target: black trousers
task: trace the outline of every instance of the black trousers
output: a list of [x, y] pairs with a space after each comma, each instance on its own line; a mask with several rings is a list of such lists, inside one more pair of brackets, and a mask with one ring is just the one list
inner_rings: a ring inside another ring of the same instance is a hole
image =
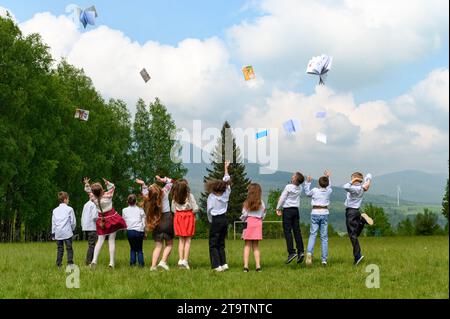
[[85, 232], [88, 243], [88, 248], [86, 258], [86, 265], [92, 264], [91, 263], [93, 258], [95, 246], [98, 238], [97, 232], [95, 231], [87, 231]]
[[64, 245], [66, 246], [67, 254], [67, 262], [69, 265], [74, 264], [73, 259], [72, 236], [71, 238], [63, 240], [57, 240], [57, 257], [56, 264], [59, 268], [62, 264], [62, 261], [64, 253]]
[[227, 235], [228, 225], [226, 216], [224, 214], [217, 216], [212, 216], [212, 220], [209, 237], [209, 248], [212, 270], [218, 267], [226, 264], [225, 243], [225, 239]]
[[350, 208], [346, 208], [346, 225], [348, 234], [353, 247], [353, 254], [356, 260], [361, 256], [361, 250], [358, 238], [362, 232], [364, 228], [366, 222], [361, 216], [360, 209]]
[[293, 238], [292, 233], [293, 233], [296, 244], [298, 254], [304, 253], [304, 246], [301, 234], [299, 209], [296, 207], [283, 208], [282, 221], [283, 229], [286, 241], [288, 254], [293, 254], [296, 252], [293, 245]]

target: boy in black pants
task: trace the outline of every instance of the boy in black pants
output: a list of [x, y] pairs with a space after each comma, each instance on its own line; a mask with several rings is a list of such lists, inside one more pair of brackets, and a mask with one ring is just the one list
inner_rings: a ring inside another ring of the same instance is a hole
[[351, 182], [344, 185], [343, 187], [347, 192], [347, 197], [345, 202], [346, 210], [346, 225], [349, 237], [353, 247], [354, 265], [358, 265], [362, 261], [364, 257], [361, 253], [361, 250], [358, 239], [364, 228], [365, 224], [373, 225], [373, 220], [365, 213], [361, 214], [360, 209], [362, 202], [364, 193], [370, 189], [372, 175], [368, 174], [365, 179], [363, 184], [363, 174], [359, 172], [356, 172], [351, 175]]
[[[304, 258], [304, 246], [301, 235], [300, 224], [300, 216], [299, 212], [300, 202], [300, 195], [302, 191], [302, 185], [304, 181], [304, 177], [301, 173], [297, 172], [291, 176], [291, 183], [286, 186], [281, 195], [277, 205], [277, 215], [282, 217], [283, 225], [283, 229], [286, 241], [288, 253], [288, 257], [285, 263], [288, 264], [294, 260], [297, 256], [297, 263], [301, 263]], [[295, 250], [293, 244], [292, 231], [293, 233], [296, 244], [297, 252]]]

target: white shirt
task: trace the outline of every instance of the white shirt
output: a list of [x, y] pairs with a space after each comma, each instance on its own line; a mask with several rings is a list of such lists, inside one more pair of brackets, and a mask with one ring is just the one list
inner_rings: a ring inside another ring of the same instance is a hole
[[146, 217], [145, 213], [143, 209], [135, 205], [136, 206], [129, 206], [123, 209], [122, 216], [124, 219], [127, 225], [127, 230], [134, 230], [140, 232], [144, 232], [146, 221]]
[[282, 208], [296, 207], [299, 208], [300, 206], [300, 196], [302, 191], [302, 187], [301, 186], [297, 186], [293, 184], [288, 184], [283, 191], [278, 202], [277, 206], [277, 210], [280, 210]]
[[262, 219], [264, 219], [266, 215], [266, 210], [265, 205], [263, 201], [261, 201], [261, 206], [259, 210], [257, 211], [248, 211], [244, 208], [243, 208], [241, 217], [240, 218], [241, 220], [245, 222], [246, 221], [248, 217], [254, 217]]
[[189, 195], [185, 203], [183, 204], [179, 204], [172, 200], [172, 208], [176, 214], [177, 211], [184, 211], [191, 210], [195, 212], [197, 212], [199, 209], [194, 196], [192, 195], [194, 194], [189, 194]]
[[[226, 189], [225, 192], [221, 195], [209, 194], [207, 201], [207, 212], [208, 220], [211, 224], [212, 220], [212, 216], [217, 216], [222, 215], [226, 213], [228, 208], [228, 203], [231, 192], [231, 188], [229, 184]], [[223, 178], [223, 181], [227, 182], [231, 179], [229, 175], [225, 175]]]
[[363, 196], [365, 191], [361, 183], [358, 183], [354, 185], [350, 184], [352, 183], [348, 183], [343, 186], [343, 187], [347, 192], [347, 197], [345, 202], [345, 206], [349, 208], [353, 208], [358, 209], [362, 206]]
[[86, 202], [83, 208], [81, 220], [82, 230], [85, 231], [96, 231], [96, 221], [98, 218], [97, 208], [95, 204], [90, 200]]
[[[309, 197], [311, 197], [311, 205], [314, 206], [329, 206], [330, 204], [330, 197], [332, 192], [331, 181], [329, 186], [325, 188], [316, 188], [310, 189], [311, 185], [311, 183], [309, 182], [305, 182], [305, 194]], [[326, 209], [312, 209], [312, 210], [311, 214], [322, 215], [328, 215], [330, 210]]]
[[[102, 210], [104, 214], [105, 213], [112, 210], [113, 208], [113, 197], [115, 189], [115, 185], [113, 183], [109, 182], [107, 185], [107, 191], [105, 191], [101, 197], [100, 203], [99, 204], [98, 200], [92, 192], [91, 189], [90, 185], [85, 185], [85, 190], [88, 194], [90, 198], [90, 200], [94, 202], [97, 207], [97, 210], [100, 214]], [[100, 210], [100, 206], [101, 204], [101, 208]]]
[[73, 208], [62, 202], [58, 207], [53, 210], [52, 217], [52, 234], [54, 234], [56, 240], [63, 240], [71, 238], [75, 229], [76, 225], [76, 220]]
[[[169, 213], [171, 212], [170, 205], [169, 197], [170, 191], [173, 185], [173, 182], [171, 178], [165, 177], [164, 179], [165, 185], [162, 189], [163, 193], [163, 197], [162, 202], [163, 209], [162, 212], [165, 213]], [[148, 190], [148, 186], [144, 184], [142, 187], [142, 194], [143, 196], [147, 196], [149, 191]]]

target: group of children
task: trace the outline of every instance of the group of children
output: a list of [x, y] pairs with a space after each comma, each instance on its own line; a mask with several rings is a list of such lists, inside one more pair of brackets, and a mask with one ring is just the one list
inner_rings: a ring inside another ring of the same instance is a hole
[[[151, 232], [155, 245], [152, 255], [151, 270], [169, 270], [168, 259], [171, 253], [175, 235], [179, 238], [178, 251], [179, 255], [178, 268], [190, 269], [189, 258], [192, 237], [195, 235], [195, 214], [199, 209], [195, 199], [190, 191], [188, 181], [184, 179], [175, 180], [165, 177], [156, 176], [156, 183], [149, 185], [137, 178], [136, 183], [140, 185], [143, 202], [139, 205], [135, 194], [128, 195], [128, 207], [124, 209], [121, 216], [114, 209], [112, 203], [115, 188], [114, 184], [104, 179], [106, 191], [100, 182], [91, 184], [88, 178], [84, 179], [84, 188], [90, 199], [84, 206], [81, 221], [88, 241], [88, 249], [85, 264], [95, 269], [102, 246], [108, 235], [110, 269], [115, 267], [115, 240], [117, 231], [126, 229], [130, 248], [130, 266], [144, 266], [143, 241], [147, 234]], [[284, 189], [277, 204], [276, 213], [281, 216], [288, 254], [287, 265], [297, 258], [297, 263], [301, 263], [305, 257], [300, 227], [300, 196], [304, 188], [305, 194], [310, 197], [312, 206], [310, 235], [306, 255], [306, 264], [311, 266], [316, 236], [320, 233], [322, 252], [322, 265], [326, 265], [328, 256], [328, 218], [331, 192], [330, 172], [326, 171], [318, 181], [319, 187], [311, 188], [312, 176], [306, 178], [298, 171], [292, 175], [291, 181]], [[209, 240], [209, 249], [211, 268], [218, 273], [229, 269], [226, 258], [225, 243], [228, 227], [228, 221], [226, 216], [231, 190], [231, 180], [228, 170], [230, 163], [225, 161], [223, 179], [206, 181], [205, 187], [207, 194], [207, 216], [210, 223]], [[266, 215], [266, 209], [262, 197], [262, 187], [256, 183], [251, 183], [248, 188], [247, 198], [244, 202], [240, 219], [247, 223], [241, 238], [245, 241], [243, 257], [244, 272], [248, 272], [250, 251], [253, 250], [257, 273], [261, 270], [259, 243], [262, 239], [263, 220]], [[370, 174], [365, 178], [360, 172], [352, 174], [352, 180], [343, 187], [347, 191], [346, 208], [346, 224], [350, 240], [353, 246], [354, 264], [359, 264], [364, 257], [361, 253], [358, 238], [366, 224], [373, 225], [373, 220], [368, 216], [360, 212], [363, 195], [369, 189], [371, 182]], [[76, 226], [74, 210], [68, 205], [69, 197], [66, 192], [60, 192], [58, 196], [60, 205], [53, 210], [52, 225], [52, 234], [57, 243], [57, 266], [61, 267], [65, 244], [68, 264], [73, 264], [72, 236]], [[296, 246], [294, 250], [294, 239]]]

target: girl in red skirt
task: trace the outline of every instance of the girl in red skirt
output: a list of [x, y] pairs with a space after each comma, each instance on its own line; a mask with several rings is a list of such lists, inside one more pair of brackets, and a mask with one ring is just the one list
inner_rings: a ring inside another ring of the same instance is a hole
[[190, 249], [191, 239], [195, 233], [195, 214], [198, 210], [198, 206], [194, 197], [190, 192], [187, 180], [182, 179], [175, 181], [172, 190], [172, 209], [174, 212], [174, 227], [175, 235], [179, 237], [179, 256], [178, 267], [186, 269], [190, 269], [188, 261]]
[[265, 217], [266, 213], [264, 202], [262, 200], [262, 190], [260, 185], [256, 183], [251, 183], [248, 188], [248, 193], [246, 201], [244, 202], [241, 220], [247, 222], [247, 226], [243, 233], [242, 239], [245, 240], [244, 253], [243, 260], [244, 258], [244, 272], [249, 272], [249, 256], [251, 248], [253, 248], [253, 250], [257, 272], [261, 271], [259, 241], [262, 240], [262, 221]]
[[91, 201], [93, 201], [97, 208], [98, 218], [96, 221], [96, 228], [98, 236], [98, 240], [95, 247], [93, 259], [90, 266], [93, 267], [97, 264], [98, 256], [107, 235], [109, 236], [108, 242], [109, 246], [110, 260], [109, 267], [114, 269], [115, 263], [115, 245], [116, 231], [127, 228], [126, 221], [114, 210], [112, 201], [115, 189], [114, 184], [103, 178], [103, 180], [107, 188], [106, 193], [103, 189], [102, 185], [99, 183], [89, 184], [90, 178], [84, 178], [85, 190], [89, 195]]

